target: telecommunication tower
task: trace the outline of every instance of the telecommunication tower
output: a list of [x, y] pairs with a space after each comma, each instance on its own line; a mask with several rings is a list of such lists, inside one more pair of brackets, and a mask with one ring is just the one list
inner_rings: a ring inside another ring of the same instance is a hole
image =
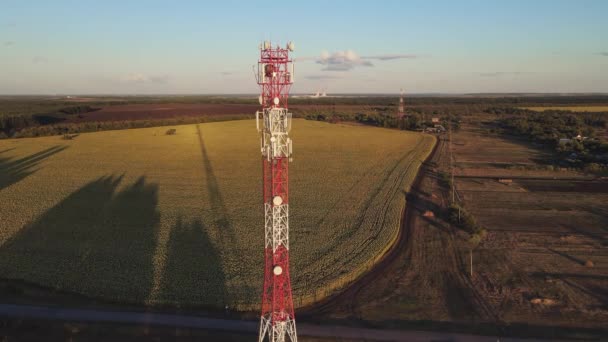
[[398, 110], [398, 118], [403, 118], [405, 114], [404, 111], [404, 104], [403, 95], [404, 93], [402, 88], [400, 91], [400, 98]]
[[288, 112], [288, 97], [290, 88], [294, 80], [294, 66], [289, 54], [294, 48], [292, 41], [283, 48], [277, 46], [273, 47], [270, 41], [265, 41], [260, 46], [260, 58], [258, 62], [256, 77], [261, 89], [260, 102], [261, 110], [256, 112], [256, 125], [261, 137], [261, 144], [263, 179], [263, 195], [265, 219], [265, 263], [259, 336], [259, 341], [281, 342], [288, 340], [296, 342], [297, 338], [289, 269], [289, 223], [288, 166], [292, 153], [292, 142], [288, 135], [291, 128], [292, 114]]

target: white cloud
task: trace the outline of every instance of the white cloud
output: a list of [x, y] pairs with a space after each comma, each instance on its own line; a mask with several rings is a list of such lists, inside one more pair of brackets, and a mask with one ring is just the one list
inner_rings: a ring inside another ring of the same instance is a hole
[[40, 56], [36, 56], [32, 58], [32, 63], [37, 64], [45, 63], [49, 61], [48, 60], [46, 57]]
[[364, 59], [374, 59], [384, 61], [400, 59], [413, 59], [422, 57], [420, 55], [410, 54], [383, 54], [385, 55], [366, 56], [361, 58]]
[[420, 58], [422, 55], [410, 54], [383, 54], [377, 55], [359, 56], [354, 50], [344, 50], [331, 53], [324, 51], [317, 57], [304, 56], [295, 58], [296, 62], [307, 61], [314, 61], [318, 64], [327, 66], [322, 71], [349, 71], [359, 66], [370, 67], [375, 65], [369, 60], [386, 61], [401, 59], [411, 59]]
[[478, 73], [479, 76], [486, 77], [493, 77], [512, 76], [520, 76], [524, 75], [533, 74], [533, 72], [532, 72], [513, 71], [515, 72], [482, 72]]
[[311, 80], [322, 80], [335, 79], [339, 79], [342, 77], [338, 77], [333, 75], [310, 75], [305, 77], [305, 78]]
[[374, 65], [370, 62], [362, 59], [358, 54], [351, 50], [346, 50], [344, 51], [338, 51], [331, 54], [329, 52], [325, 51], [322, 52], [320, 57], [317, 61], [318, 64], [321, 64], [327, 66], [322, 70], [331, 71], [346, 71], [351, 70], [358, 66], [365, 66], [369, 67]]

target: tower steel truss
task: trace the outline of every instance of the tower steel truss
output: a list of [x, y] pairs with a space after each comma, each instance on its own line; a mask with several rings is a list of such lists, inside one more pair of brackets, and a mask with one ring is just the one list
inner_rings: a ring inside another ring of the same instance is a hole
[[289, 210], [288, 167], [292, 152], [292, 142], [288, 135], [291, 128], [292, 115], [288, 111], [288, 97], [294, 74], [293, 63], [289, 55], [293, 48], [293, 44], [289, 43], [286, 48], [272, 47], [271, 42], [264, 42], [260, 47], [260, 57], [257, 68], [257, 81], [261, 89], [260, 102], [261, 110], [256, 113], [256, 124], [261, 136], [261, 151], [262, 155], [265, 247], [264, 283], [262, 297], [262, 308], [260, 322], [259, 341], [281, 342], [286, 340], [297, 341], [296, 328], [289, 270]]

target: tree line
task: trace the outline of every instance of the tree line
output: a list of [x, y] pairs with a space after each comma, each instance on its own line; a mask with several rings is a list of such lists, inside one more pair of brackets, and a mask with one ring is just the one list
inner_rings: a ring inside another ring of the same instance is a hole
[[333, 123], [344, 122], [356, 122], [367, 125], [388, 128], [394, 128], [404, 130], [420, 131], [427, 127], [432, 127], [433, 125], [429, 119], [435, 116], [440, 119], [440, 122], [446, 129], [451, 117], [453, 128], [458, 129], [462, 120], [460, 115], [455, 115], [451, 116], [446, 114], [441, 115], [435, 114], [434, 116], [422, 114], [415, 112], [410, 112], [402, 118], [398, 118], [394, 113], [387, 112], [383, 113], [357, 113], [353, 114], [347, 113], [310, 113], [299, 116], [309, 120], [323, 121]]
[[166, 118], [164, 119], [138, 120], [106, 121], [98, 122], [61, 123], [55, 124], [29, 126], [13, 132], [11, 136], [7, 135], [2, 131], [0, 131], [0, 139], [5, 138], [18, 138], [35, 137], [57, 135], [66, 135], [109, 130], [115, 130], [164, 126], [173, 125], [191, 124], [209, 122], [234, 120], [253, 119], [253, 115], [222, 115], [212, 116], [208, 116], [191, 117], [193, 116]]

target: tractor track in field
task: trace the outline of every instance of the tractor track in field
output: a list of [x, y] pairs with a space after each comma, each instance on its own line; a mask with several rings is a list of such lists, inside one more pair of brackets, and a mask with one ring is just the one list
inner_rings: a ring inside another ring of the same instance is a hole
[[[411, 245], [412, 239], [410, 239], [412, 220], [415, 214], [413, 206], [406, 203], [406, 207], [402, 209], [402, 215], [401, 226], [398, 233], [397, 241], [393, 245], [386, 253], [379, 263], [373, 268], [359, 279], [338, 293], [314, 304], [299, 309], [297, 315], [305, 319], [330, 312], [333, 307], [340, 303], [348, 302], [353, 304], [360, 290], [369, 284], [373, 283], [377, 276], [384, 273], [397, 259], [401, 253], [411, 253]], [[414, 181], [409, 191], [414, 191], [419, 190], [421, 183], [430, 167], [428, 163], [435, 158], [437, 151], [443, 145], [437, 140], [431, 152], [422, 163]]]
[[[306, 319], [314, 319], [314, 317], [330, 314], [340, 307], [345, 308], [356, 317], [360, 317], [356, 306], [361, 305], [357, 299], [361, 291], [375, 282], [381, 276], [395, 269], [395, 265], [402, 262], [402, 256], [406, 255], [408, 260], [418, 259], [430, 262], [427, 255], [414, 254], [419, 250], [413, 247], [414, 242], [420, 240], [420, 227], [416, 227], [416, 219], [421, 217], [420, 207], [425, 207], [416, 196], [409, 197], [402, 213], [401, 228], [396, 242], [387, 252], [379, 263], [359, 279], [340, 292], [317, 303], [300, 309], [297, 316]], [[441, 259], [436, 262], [448, 263], [449, 267], [445, 271], [445, 281], [456, 285], [452, 291], [464, 301], [469, 301], [470, 308], [478, 317], [488, 321], [500, 322], [499, 316], [477, 291], [471, 283], [471, 279], [466, 276], [462, 265], [466, 264], [456, 246], [456, 235], [452, 227], [446, 227], [446, 233], [439, 236], [443, 252], [435, 256]], [[439, 137], [432, 151], [422, 164], [409, 193], [423, 192], [422, 183], [427, 177], [434, 177], [435, 168], [442, 163], [442, 159], [447, 156], [447, 143]], [[445, 208], [449, 207], [449, 194], [442, 189], [437, 188], [441, 207]], [[406, 279], [412, 275], [411, 265], [407, 265]]]
[[[386, 176], [381, 181], [380, 185], [369, 197], [369, 198], [362, 206], [361, 212], [356, 219], [353, 225], [356, 227], [362, 227], [366, 218], [371, 217], [371, 226], [375, 233], [362, 242], [358, 249], [346, 259], [339, 261], [346, 265], [359, 257], [366, 252], [369, 246], [379, 234], [383, 225], [387, 218], [387, 212], [389, 208], [388, 202], [393, 200], [399, 193], [400, 187], [404, 179], [408, 174], [416, 158], [415, 152], [424, 144], [424, 139], [420, 139], [416, 145], [416, 147], [397, 160], [394, 165], [387, 166]], [[371, 209], [371, 205], [376, 202], [379, 197], [385, 198], [380, 202], [385, 204], [381, 208]], [[334, 238], [341, 240], [347, 236], [344, 232]], [[318, 279], [323, 281], [332, 275], [330, 274], [324, 277]], [[408, 164], [400, 171], [399, 169], [404, 163]], [[400, 228], [397, 234], [401, 234], [402, 229]], [[382, 191], [385, 187], [389, 189], [386, 191]], [[372, 215], [375, 210], [377, 215]], [[401, 239], [398, 235], [397, 240]], [[391, 252], [389, 250], [385, 255]]]

